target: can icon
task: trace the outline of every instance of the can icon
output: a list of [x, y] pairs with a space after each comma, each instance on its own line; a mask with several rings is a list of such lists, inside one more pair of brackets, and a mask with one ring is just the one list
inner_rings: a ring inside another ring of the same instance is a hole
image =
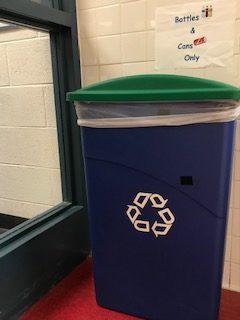
[[194, 40], [194, 45], [197, 46], [203, 44], [207, 42], [207, 38], [206, 37], [202, 37]]

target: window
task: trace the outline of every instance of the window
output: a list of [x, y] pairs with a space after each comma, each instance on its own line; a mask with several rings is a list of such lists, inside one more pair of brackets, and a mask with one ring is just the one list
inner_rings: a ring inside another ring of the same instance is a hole
[[[89, 252], [86, 204], [80, 130], [76, 125], [75, 109], [66, 102], [66, 92], [80, 87], [80, 72], [74, 0], [32, 1], [26, 0], [16, 1], [2, 0], [0, 4], [0, 40], [1, 59], [7, 59], [0, 75], [0, 131], [1, 129], [0, 147], [6, 151], [0, 154], [0, 193], [0, 213], [15, 217], [15, 224], [7, 231], [3, 229], [0, 235], [0, 319], [8, 319], [30, 304], [79, 262], [85, 259]], [[44, 177], [43, 172], [55, 172], [54, 178]], [[12, 40], [1, 41], [8, 34], [12, 34]], [[36, 71], [36, 75], [29, 67], [35, 63], [32, 69]], [[30, 46], [33, 40], [35, 49]], [[17, 59], [14, 49], [18, 51]], [[24, 39], [16, 39], [19, 35]]]
[[5, 232], [26, 219], [30, 219], [62, 202], [61, 174], [59, 160], [59, 150], [56, 123], [56, 116], [53, 83], [51, 53], [49, 32], [42, 31], [5, 22], [4, 29], [0, 28], [0, 62], [2, 73], [0, 84], [0, 182], [0, 231]]

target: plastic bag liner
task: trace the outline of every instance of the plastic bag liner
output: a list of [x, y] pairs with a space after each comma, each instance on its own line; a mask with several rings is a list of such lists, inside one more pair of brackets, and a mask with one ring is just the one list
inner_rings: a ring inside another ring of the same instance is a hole
[[164, 126], [173, 126], [186, 125], [200, 123], [205, 123], [226, 122], [235, 120], [240, 115], [240, 101], [229, 100], [227, 101], [215, 101], [193, 102], [176, 102], [142, 103], [127, 103], [123, 104], [115, 103], [85, 103], [75, 102], [76, 110], [78, 118], [77, 122], [79, 126], [98, 128], [115, 128]]

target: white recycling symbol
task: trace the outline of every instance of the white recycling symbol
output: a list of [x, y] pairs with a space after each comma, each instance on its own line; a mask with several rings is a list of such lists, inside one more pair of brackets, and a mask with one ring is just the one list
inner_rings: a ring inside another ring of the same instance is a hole
[[[165, 207], [169, 199], [164, 199], [160, 194], [156, 194], [141, 192], [139, 192], [136, 196], [132, 204], [127, 206], [128, 208], [126, 212], [129, 219], [133, 225], [136, 230], [140, 232], [144, 232], [148, 233], [153, 232], [157, 239], [160, 236], [166, 236], [171, 228], [175, 221], [175, 217], [170, 209]], [[146, 204], [150, 201], [153, 208], [156, 208], [157, 218], [151, 226], [149, 221], [145, 220], [141, 220], [141, 214], [142, 216], [141, 210], [145, 208]]]

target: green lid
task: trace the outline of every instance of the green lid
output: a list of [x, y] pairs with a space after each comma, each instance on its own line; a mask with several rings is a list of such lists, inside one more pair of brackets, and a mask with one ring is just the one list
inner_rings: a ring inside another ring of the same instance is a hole
[[198, 100], [222, 100], [231, 99], [236, 100], [240, 99], [240, 89], [231, 85], [210, 80], [184, 76], [170, 75], [150, 74], [148, 75], [140, 75], [117, 78], [91, 85], [67, 94], [67, 99], [71, 101], [100, 102], [129, 102], [164, 101], [179, 101], [183, 100], [187, 101]]

